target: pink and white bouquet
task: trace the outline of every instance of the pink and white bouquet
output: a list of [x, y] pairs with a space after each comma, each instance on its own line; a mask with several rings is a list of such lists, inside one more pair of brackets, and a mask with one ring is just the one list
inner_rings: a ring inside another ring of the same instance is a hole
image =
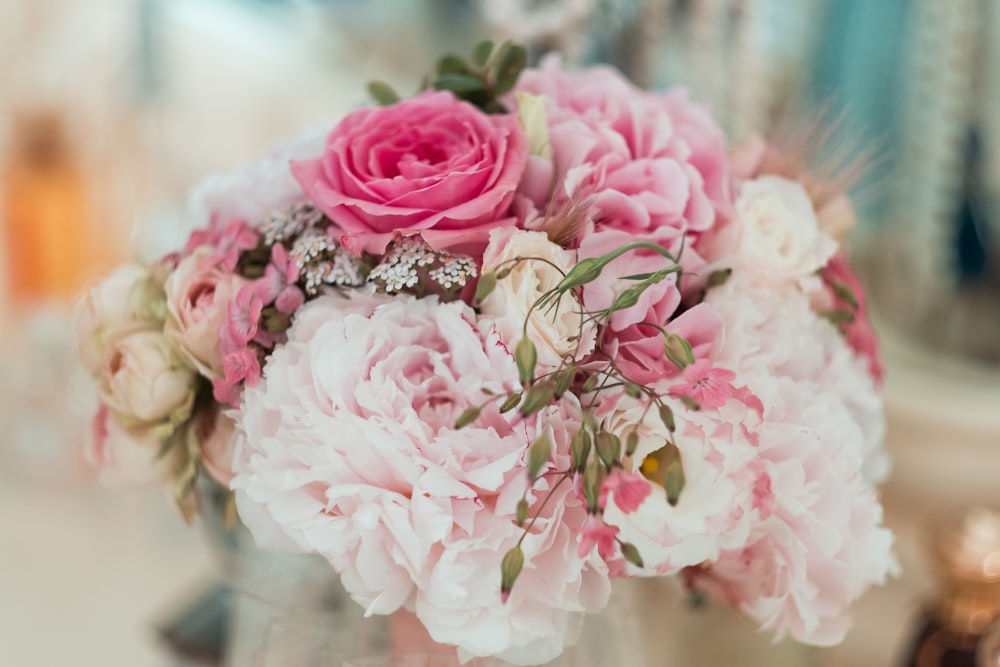
[[850, 210], [845, 200], [756, 140], [729, 155], [720, 129], [681, 90], [659, 94], [639, 90], [608, 67], [566, 72], [553, 60], [528, 70], [519, 46], [482, 44], [469, 63], [449, 55], [440, 61], [425, 90], [405, 100], [380, 83], [371, 88], [381, 106], [355, 110], [322, 136], [300, 140], [259, 164], [207, 182], [197, 191], [196, 225], [185, 247], [150, 266], [126, 265], [81, 299], [77, 322], [82, 358], [100, 385], [89, 456], [107, 480], [171, 480], [180, 507], [194, 512], [193, 481], [206, 473], [233, 490], [240, 518], [263, 549], [322, 554], [369, 615], [412, 610], [436, 642], [457, 646], [461, 657], [496, 656], [521, 665], [549, 661], [577, 639], [583, 617], [606, 607], [612, 578], [681, 575], [691, 590], [719, 596], [774, 633], [825, 646], [844, 638], [848, 604], [891, 571], [895, 563], [875, 484], [884, 476], [881, 369], [861, 290], [834, 237]]

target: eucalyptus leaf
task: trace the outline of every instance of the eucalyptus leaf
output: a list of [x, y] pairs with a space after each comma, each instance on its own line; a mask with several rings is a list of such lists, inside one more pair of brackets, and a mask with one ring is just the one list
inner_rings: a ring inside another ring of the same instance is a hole
[[444, 74], [436, 78], [432, 83], [432, 87], [439, 90], [449, 91], [457, 94], [481, 91], [485, 90], [485, 83], [481, 77], [471, 74]]
[[473, 48], [472, 55], [472, 59], [473, 63], [480, 67], [484, 67], [488, 61], [493, 51], [494, 43], [488, 39], [480, 42]]
[[393, 88], [383, 81], [370, 81], [367, 87], [369, 94], [375, 102], [381, 106], [390, 106], [400, 101], [400, 97]]
[[525, 49], [519, 45], [515, 45], [510, 47], [499, 62], [494, 89], [494, 95], [499, 96], [504, 94], [512, 90], [517, 80], [527, 63], [527, 53]]

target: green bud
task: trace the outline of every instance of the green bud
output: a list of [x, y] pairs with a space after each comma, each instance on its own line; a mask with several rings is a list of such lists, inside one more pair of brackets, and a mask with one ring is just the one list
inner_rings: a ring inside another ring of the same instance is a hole
[[617, 296], [612, 304], [607, 310], [608, 313], [627, 309], [636, 305], [641, 295], [649, 286], [646, 284], [639, 284], [625, 290]]
[[496, 274], [497, 279], [500, 280], [507, 278], [511, 273], [513, 269], [513, 266], [509, 265], [503, 268], [499, 271]]
[[627, 395], [632, 398], [638, 398], [641, 393], [641, 388], [638, 384], [629, 381], [625, 381], [624, 386], [624, 390]]
[[665, 336], [664, 349], [666, 358], [678, 368], [682, 370], [687, 366], [695, 362], [692, 348], [690, 344], [685, 338], [673, 333], [667, 333]]
[[576, 375], [577, 370], [575, 365], [571, 365], [558, 372], [555, 377], [555, 398], [561, 398], [569, 389]]
[[592, 445], [590, 433], [581, 427], [574, 435], [571, 444], [572, 464], [575, 471], [580, 471], [584, 470], [591, 451]]
[[732, 268], [725, 268], [727, 269], [717, 270], [710, 273], [706, 281], [706, 288], [711, 288], [720, 286], [726, 283], [732, 273]]
[[586, 258], [578, 262], [563, 278], [554, 289], [559, 292], [564, 292], [591, 282], [600, 276], [603, 269], [607, 262], [602, 256], [597, 258]]
[[519, 546], [515, 546], [508, 551], [504, 556], [501, 563], [501, 590], [502, 602], [506, 603], [510, 592], [520, 573], [524, 564], [524, 554]]
[[629, 433], [626, 439], [625, 455], [631, 457], [637, 449], [639, 442], [639, 436], [637, 430], [633, 428]]
[[606, 468], [610, 469], [613, 465], [620, 462], [621, 450], [621, 443], [619, 438], [614, 434], [607, 431], [601, 431], [596, 435], [595, 448], [598, 456], [604, 464]]
[[473, 406], [468, 408], [461, 413], [457, 419], [455, 425], [455, 429], [461, 429], [475, 421], [480, 416], [481, 408], [477, 406]]
[[832, 281], [831, 286], [838, 300], [842, 301], [848, 304], [852, 309], [856, 310], [860, 307], [856, 296], [851, 286], [841, 281]]
[[661, 404], [658, 410], [660, 419], [669, 432], [674, 433], [676, 426], [673, 411], [667, 404]]
[[691, 411], [700, 411], [700, 405], [693, 399], [689, 396], [685, 395], [678, 395], [678, 398], [687, 409]]
[[589, 376], [585, 381], [582, 387], [582, 393], [589, 393], [594, 391], [597, 387], [600, 381], [600, 375], [595, 373]]
[[644, 567], [638, 548], [631, 543], [623, 542], [620, 546], [622, 554], [627, 561], [640, 568]]
[[533, 481], [538, 478], [543, 468], [549, 460], [551, 452], [551, 442], [547, 431], [543, 431], [534, 441], [529, 449], [528, 456], [528, 466], [527, 473], [530, 480]]
[[534, 377], [534, 373], [537, 360], [537, 352], [534, 343], [526, 336], [520, 340], [515, 348], [515, 359], [519, 374], [519, 379], [522, 385], [527, 385]]
[[835, 326], [839, 327], [843, 325], [851, 324], [855, 320], [855, 316], [853, 312], [841, 309], [830, 309], [819, 313], [821, 317], [825, 318]]
[[519, 391], [516, 393], [512, 394], [500, 405], [500, 412], [505, 413], [513, 409], [520, 403], [522, 395]]
[[545, 381], [533, 387], [529, 390], [519, 408], [520, 414], [524, 417], [528, 417], [536, 413], [548, 405], [554, 399], [555, 386], [552, 381]]
[[495, 289], [497, 282], [497, 277], [495, 273], [487, 272], [481, 275], [477, 285], [475, 296], [475, 301], [478, 303], [482, 303]]
[[678, 455], [668, 466], [665, 474], [664, 487], [667, 497], [668, 502], [671, 506], [675, 506], [684, 487], [685, 483], [685, 478], [681, 461]]
[[526, 522], [529, 509], [529, 504], [526, 498], [522, 498], [518, 503], [516, 509], [516, 521], [518, 526], [522, 527]]
[[600, 496], [600, 489], [606, 477], [605, 469], [596, 459], [592, 459], [587, 465], [584, 472], [584, 481], [583, 488], [585, 497], [587, 504], [588, 512], [595, 513], [599, 510], [598, 503]]

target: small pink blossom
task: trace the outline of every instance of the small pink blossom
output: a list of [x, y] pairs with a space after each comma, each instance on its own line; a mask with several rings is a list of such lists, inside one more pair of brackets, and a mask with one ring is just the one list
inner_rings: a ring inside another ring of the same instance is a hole
[[212, 247], [212, 254], [203, 260], [206, 265], [219, 264], [225, 271], [234, 272], [242, 253], [254, 249], [259, 242], [260, 237], [259, 232], [253, 229], [242, 219], [232, 219], [223, 227], [214, 217], [207, 228], [199, 229], [192, 232], [185, 246], [184, 254], [192, 254], [198, 247], [207, 246]]
[[614, 559], [617, 549], [616, 537], [619, 532], [618, 528], [606, 524], [601, 516], [597, 514], [589, 514], [581, 530], [578, 557], [583, 558], [587, 556], [596, 544], [600, 557], [606, 559]]
[[304, 293], [296, 284], [299, 269], [296, 261], [290, 257], [282, 244], [275, 244], [272, 248], [271, 262], [266, 267], [264, 276], [253, 282], [254, 295], [265, 305], [274, 304], [278, 311], [287, 314], [293, 314], [305, 301]]
[[651, 483], [640, 475], [626, 471], [621, 468], [615, 468], [605, 479], [602, 485], [599, 498], [599, 506], [603, 509], [606, 505], [608, 494], [613, 494], [614, 503], [623, 513], [628, 514], [637, 510], [651, 492]]
[[264, 303], [254, 288], [254, 282], [240, 288], [234, 300], [230, 303], [226, 325], [221, 331], [221, 348], [224, 354], [246, 346], [257, 333]]
[[670, 392], [675, 396], [687, 396], [694, 400], [700, 407], [712, 409], [720, 407], [726, 403], [730, 398], [736, 397], [737, 391], [732, 382], [736, 377], [736, 373], [723, 368], [715, 367], [709, 359], [700, 359], [684, 368], [681, 374], [682, 382], [671, 386]]
[[242, 383], [249, 387], [255, 386], [261, 375], [261, 368], [257, 353], [251, 348], [244, 348], [225, 355], [223, 359], [224, 375], [225, 382], [231, 385]]

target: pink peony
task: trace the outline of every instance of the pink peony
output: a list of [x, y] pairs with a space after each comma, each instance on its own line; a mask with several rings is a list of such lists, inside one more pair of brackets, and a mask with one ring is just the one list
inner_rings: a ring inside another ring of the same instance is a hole
[[847, 629], [846, 607], [871, 584], [883, 582], [894, 566], [891, 533], [882, 526], [882, 510], [871, 480], [884, 475], [884, 458], [877, 444], [883, 432], [879, 395], [861, 360], [857, 358], [830, 324], [813, 313], [808, 298], [796, 290], [765, 290], [735, 276], [724, 286], [710, 292], [709, 299], [726, 320], [726, 328], [711, 356], [735, 372], [762, 401], [763, 422], [755, 429], [758, 444], [754, 490], [756, 503], [749, 539], [744, 547], [726, 551], [711, 567], [708, 577], [732, 602], [766, 628], [815, 644], [839, 643]]
[[166, 281], [165, 287], [169, 316], [165, 326], [165, 332], [189, 361], [205, 376], [211, 379], [219, 377], [223, 374], [222, 356], [219, 346], [219, 332], [226, 326], [230, 302], [235, 299], [237, 291], [249, 281], [240, 276], [222, 269], [217, 263], [205, 261], [213, 255], [209, 247], [202, 247], [183, 259]]
[[[388, 614], [403, 606], [414, 611], [436, 641], [457, 645], [465, 657], [494, 655], [523, 664], [552, 658], [576, 638], [583, 613], [603, 608], [609, 594], [606, 570], [597, 558], [578, 558], [575, 526], [582, 525], [587, 513], [568, 483], [561, 484], [524, 542], [526, 565], [506, 604], [501, 604], [499, 563], [503, 553], [517, 542], [516, 507], [526, 484], [526, 448], [543, 423], [553, 444], [552, 466], [567, 468], [570, 437], [579, 420], [579, 406], [572, 397], [527, 423], [489, 403], [475, 423], [456, 431], [455, 420], [469, 406], [483, 402], [483, 387], [498, 393], [517, 388], [516, 364], [487, 319], [477, 324], [475, 313], [462, 303], [354, 293], [324, 295], [301, 308], [284, 344], [273, 351], [259, 385], [246, 389], [237, 422], [234, 487], [241, 516], [261, 546], [322, 553], [337, 570], [351, 595], [371, 613]], [[543, 476], [529, 497], [537, 511], [551, 482]]]
[[[751, 488], [755, 478], [749, 467], [755, 456], [753, 444], [745, 429], [756, 421], [755, 414], [738, 401], [731, 400], [717, 410], [689, 412], [678, 404], [674, 406], [677, 431], [672, 437], [661, 421], [656, 409], [647, 410], [645, 404], [622, 394], [602, 406], [605, 426], [623, 440], [638, 425], [639, 445], [629, 466], [636, 472], [647, 456], [654, 455], [672, 438], [680, 452], [686, 482], [676, 506], [668, 503], [664, 487], [657, 483], [650, 483], [650, 492], [641, 504], [631, 512], [626, 512], [615, 503], [607, 503], [604, 514], [605, 522], [620, 529], [619, 538], [638, 547], [644, 563], [642, 570], [628, 565], [628, 574], [641, 577], [676, 573], [685, 567], [713, 560], [725, 549], [739, 548], [745, 544], [750, 526]], [[650, 478], [661, 480], [665, 470], [649, 469]]]
[[482, 249], [492, 228], [516, 222], [508, 212], [527, 160], [527, 142], [515, 115], [488, 115], [446, 92], [426, 92], [388, 107], [357, 110], [343, 119], [329, 135], [323, 157], [292, 163], [292, 170], [307, 195], [343, 232], [342, 244], [355, 252], [382, 253], [393, 236], [419, 234], [435, 249], [471, 244]]
[[[552, 160], [539, 156], [531, 157], [526, 178], [526, 194], [546, 192], [538, 183], [562, 182], [555, 199], [564, 200], [576, 194], [593, 197], [597, 227], [621, 230], [635, 236], [669, 241], [683, 234], [696, 237], [712, 228], [720, 214], [727, 214], [731, 208], [728, 165], [723, 134], [706, 113], [677, 92], [662, 97], [636, 88], [612, 68], [593, 68], [573, 74], [560, 70], [557, 60], [550, 59], [539, 69], [528, 69], [520, 79], [516, 90], [545, 96]], [[544, 209], [543, 200], [534, 203]]]

